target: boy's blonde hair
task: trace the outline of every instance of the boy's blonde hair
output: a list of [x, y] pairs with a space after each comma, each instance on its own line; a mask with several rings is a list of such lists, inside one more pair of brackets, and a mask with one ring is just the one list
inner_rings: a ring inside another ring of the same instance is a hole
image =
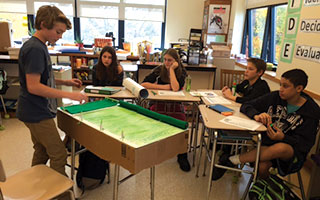
[[41, 6], [38, 10], [36, 16], [35, 24], [35, 28], [38, 30], [41, 30], [41, 24], [43, 21], [43, 26], [48, 29], [52, 29], [55, 23], [58, 22], [64, 23], [66, 25], [67, 29], [68, 30], [72, 28], [71, 22], [70, 21], [64, 14], [61, 10], [54, 6], [48, 5], [44, 5], [46, 6]]

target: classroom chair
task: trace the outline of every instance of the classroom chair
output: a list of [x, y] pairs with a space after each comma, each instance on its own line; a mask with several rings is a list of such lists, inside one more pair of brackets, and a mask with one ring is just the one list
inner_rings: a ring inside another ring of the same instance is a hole
[[[202, 154], [203, 146], [206, 153], [206, 158], [205, 156], [204, 163], [203, 176], [207, 175], [206, 174], [207, 161], [211, 162], [212, 159], [216, 161], [217, 153], [217, 144], [224, 145], [232, 145], [236, 152], [240, 146], [242, 151], [247, 147], [252, 146], [257, 148], [256, 162], [254, 164], [254, 169], [250, 170], [243, 169], [244, 166], [242, 165], [236, 168], [232, 168], [224, 166], [218, 164], [214, 164], [214, 167], [222, 168], [238, 172], [242, 172], [246, 173], [251, 174], [251, 176], [244, 193], [242, 199], [245, 199], [248, 193], [251, 183], [256, 180], [258, 172], [259, 164], [259, 159], [261, 143], [261, 134], [257, 132], [239, 131], [230, 131], [232, 130], [224, 131], [208, 129], [207, 131], [205, 127], [203, 127], [200, 143], [200, 149], [196, 171], [196, 177], [198, 177], [200, 165], [200, 161]], [[207, 141], [205, 141], [205, 133], [208, 132], [208, 136]], [[210, 191], [208, 191], [207, 200], [209, 197]], [[210, 143], [213, 144], [211, 151]], [[247, 141], [257, 141], [255, 142], [249, 142]]]
[[221, 69], [220, 76], [220, 85], [221, 89], [225, 86], [229, 86], [227, 87], [232, 88], [233, 82], [237, 82], [235, 83], [237, 84], [241, 83], [244, 79], [244, 71], [242, 70], [237, 70], [225, 69]]
[[19, 172], [7, 178], [6, 178], [3, 166], [0, 159], [0, 199], [25, 200], [30, 200], [28, 199], [37, 200], [46, 200], [51, 199], [60, 195], [66, 192], [70, 193], [70, 199], [74, 200], [74, 194], [72, 190], [73, 181], [45, 165], [37, 165], [25, 170]]

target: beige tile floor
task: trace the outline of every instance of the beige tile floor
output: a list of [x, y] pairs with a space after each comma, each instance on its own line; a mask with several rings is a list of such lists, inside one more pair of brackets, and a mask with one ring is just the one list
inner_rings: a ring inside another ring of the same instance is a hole
[[[160, 200], [190, 200], [205, 199], [206, 195], [208, 180], [208, 175], [204, 177], [202, 175], [198, 178], [195, 177], [195, 167], [187, 173], [180, 170], [175, 157], [161, 164], [156, 166], [155, 193], [155, 199]], [[19, 171], [30, 167], [33, 150], [29, 132], [22, 122], [16, 119], [2, 120], [5, 127], [5, 131], [0, 131], [0, 158], [3, 162], [7, 177]], [[150, 199], [149, 174], [150, 170], [144, 170], [119, 186], [119, 200], [145, 200]], [[240, 199], [248, 181], [248, 175], [242, 175], [237, 184], [232, 183], [233, 173], [229, 172], [220, 180], [213, 183], [210, 199], [221, 200], [229, 199], [227, 200]], [[75, 185], [76, 197], [80, 197], [80, 199], [89, 200], [112, 199], [113, 189], [113, 165], [111, 165], [111, 184], [105, 183], [95, 190], [87, 191], [81, 196], [81, 193]], [[120, 179], [129, 174], [125, 169], [121, 169], [120, 174]], [[70, 169], [67, 166], [67, 173], [70, 173]], [[192, 154], [188, 155], [191, 161]]]

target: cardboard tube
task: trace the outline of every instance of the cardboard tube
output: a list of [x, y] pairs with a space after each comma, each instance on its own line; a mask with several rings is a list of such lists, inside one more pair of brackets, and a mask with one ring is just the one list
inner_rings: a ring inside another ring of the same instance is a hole
[[148, 96], [148, 90], [146, 89], [142, 86], [130, 78], [127, 78], [123, 80], [123, 86], [131, 92], [134, 96], [143, 98], [147, 98]]

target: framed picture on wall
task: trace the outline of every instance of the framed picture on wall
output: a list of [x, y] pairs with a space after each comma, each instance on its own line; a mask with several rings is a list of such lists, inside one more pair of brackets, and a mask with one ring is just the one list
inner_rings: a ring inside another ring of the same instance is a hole
[[212, 33], [227, 34], [228, 30], [229, 17], [230, 13], [230, 5], [225, 5], [211, 4], [209, 7], [208, 29], [208, 33]]

